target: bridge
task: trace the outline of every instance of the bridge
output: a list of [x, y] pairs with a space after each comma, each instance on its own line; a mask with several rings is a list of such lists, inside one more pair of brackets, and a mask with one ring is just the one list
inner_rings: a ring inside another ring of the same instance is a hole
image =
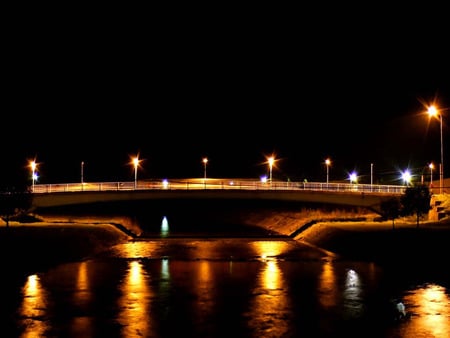
[[117, 182], [93, 182], [54, 184], [35, 184], [32, 188], [32, 209], [107, 202], [143, 200], [192, 199], [272, 200], [277, 201], [319, 203], [364, 207], [381, 214], [380, 206], [381, 202], [393, 196], [399, 196], [404, 193], [406, 186], [347, 183], [260, 181], [245, 179], [209, 179], [188, 179], [151, 181]]

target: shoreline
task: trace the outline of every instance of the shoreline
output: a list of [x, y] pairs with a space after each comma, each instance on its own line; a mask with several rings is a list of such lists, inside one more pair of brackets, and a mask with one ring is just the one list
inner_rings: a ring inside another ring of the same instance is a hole
[[[419, 226], [414, 222], [397, 222], [392, 229], [392, 221], [377, 222], [373, 221], [363, 221], [359, 218], [345, 221], [341, 220], [334, 221], [331, 219], [314, 222], [299, 233], [293, 235], [293, 227], [298, 226], [299, 220], [289, 214], [268, 212], [259, 224], [252, 224], [285, 236], [311, 247], [311, 250], [320, 250], [328, 253], [336, 259], [343, 260], [369, 261], [381, 264], [396, 264], [401, 263], [406, 266], [418, 264], [422, 265], [447, 260], [447, 248], [450, 243], [450, 221], [430, 222], [422, 221]], [[111, 219], [108, 223], [105, 218], [87, 220], [61, 216], [61, 217], [44, 219], [40, 221], [28, 223], [10, 222], [9, 227], [0, 224], [0, 252], [3, 266], [10, 271], [38, 271], [55, 264], [83, 259], [107, 249], [115, 245], [133, 240], [140, 240], [139, 236], [135, 237], [123, 230], [128, 228], [122, 224], [118, 225], [119, 219]]]

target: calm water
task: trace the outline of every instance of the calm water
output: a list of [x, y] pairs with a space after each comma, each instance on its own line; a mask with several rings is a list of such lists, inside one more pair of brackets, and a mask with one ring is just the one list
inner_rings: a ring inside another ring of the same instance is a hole
[[[450, 337], [450, 283], [441, 266], [434, 269], [431, 262], [429, 268], [381, 267], [373, 263], [336, 259], [288, 238], [253, 232], [215, 236], [211, 238], [204, 233], [173, 233], [169, 220], [161, 221], [159, 234], [153, 231], [147, 239], [121, 244], [102, 254], [83, 261], [61, 264], [46, 271], [3, 283], [1, 308], [0, 335], [4, 337], [259, 337]], [[393, 310], [396, 299], [401, 299], [406, 306], [409, 319], [397, 321]]]

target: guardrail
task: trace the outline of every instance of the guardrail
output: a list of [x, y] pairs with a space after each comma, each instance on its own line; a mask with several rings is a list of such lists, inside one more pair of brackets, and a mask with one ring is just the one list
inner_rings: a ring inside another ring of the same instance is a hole
[[270, 182], [234, 179], [186, 179], [184, 180], [175, 180], [123, 182], [94, 182], [51, 184], [35, 184], [32, 189], [32, 193], [88, 192], [101, 191], [122, 191], [145, 190], [232, 190], [236, 189], [241, 190], [269, 190], [292, 191], [306, 190], [309, 191], [322, 191], [356, 193], [370, 193], [403, 194], [405, 190], [406, 186], [347, 183], [304, 182], [295, 182], [289, 181], [285, 182], [277, 181]]

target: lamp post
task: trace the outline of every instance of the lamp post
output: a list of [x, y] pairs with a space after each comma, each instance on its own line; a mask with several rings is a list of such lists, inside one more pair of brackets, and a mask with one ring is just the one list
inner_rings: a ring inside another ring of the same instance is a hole
[[208, 160], [206, 157], [202, 159], [202, 160], [204, 167], [204, 186], [206, 189], [206, 179], [207, 175], [206, 172], [206, 168], [208, 161]]
[[325, 161], [326, 169], [326, 183], [328, 187], [329, 181], [329, 166], [331, 165], [331, 161], [328, 157]]
[[434, 167], [433, 163], [431, 163], [429, 164], [430, 172], [430, 191], [432, 191], [433, 183], [433, 171]]
[[32, 192], [34, 192], [35, 188], [36, 172], [35, 173], [36, 169], [36, 163], [35, 161], [31, 161], [30, 163], [32, 178]]
[[134, 189], [138, 188], [137, 187], [137, 170], [139, 162], [138, 156], [137, 158], [136, 156], [133, 160], [134, 168]]
[[204, 169], [204, 179], [206, 182], [206, 176], [207, 178], [206, 172], [206, 168], [208, 161], [208, 159], [207, 158], [203, 158], [202, 163], [203, 161]]
[[371, 192], [373, 189], [373, 163], [371, 163], [371, 176], [370, 180], [371, 188]]
[[356, 185], [357, 181], [357, 174], [356, 172], [352, 172], [349, 176], [349, 178], [350, 184], [355, 183]]
[[441, 159], [440, 168], [440, 194], [444, 193], [443, 192], [443, 178], [444, 168], [443, 147], [443, 122], [442, 113], [438, 111], [438, 109], [433, 105], [428, 108], [428, 112], [429, 116], [434, 117], [435, 117], [439, 116], [440, 126], [440, 155]]
[[273, 156], [272, 156], [268, 158], [269, 170], [269, 179], [271, 186], [272, 184], [272, 171], [273, 165], [275, 160]]
[[83, 186], [84, 180], [84, 161], [82, 161], [81, 164], [81, 183]]

